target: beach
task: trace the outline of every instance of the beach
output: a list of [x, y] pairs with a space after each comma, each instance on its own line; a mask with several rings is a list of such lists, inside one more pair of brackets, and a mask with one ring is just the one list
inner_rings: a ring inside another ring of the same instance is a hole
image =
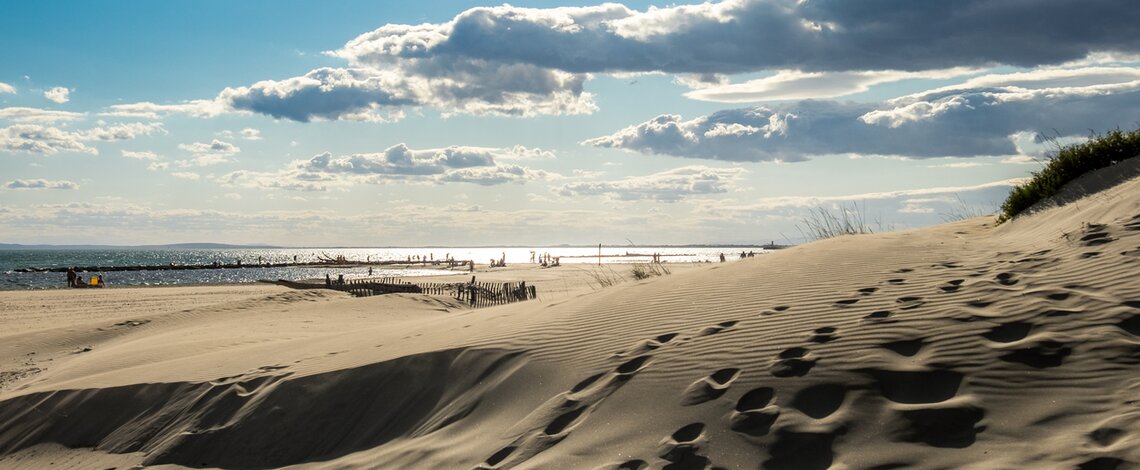
[[919, 468], [1136, 468], [1140, 463], [1140, 275], [1140, 179], [1107, 188], [1105, 170], [1083, 178], [1066, 200], [997, 226], [992, 217], [973, 218], [922, 229], [828, 239], [731, 263], [675, 264], [668, 275], [632, 280], [626, 265], [607, 267], [624, 278], [608, 286], [587, 266], [509, 268], [473, 272], [481, 282], [525, 281], [538, 288], [536, 300], [476, 309], [443, 295], [400, 294], [360, 297], [326, 289], [294, 290], [270, 284], [0, 292], [0, 468], [203, 468], [764, 468], [768, 469]]

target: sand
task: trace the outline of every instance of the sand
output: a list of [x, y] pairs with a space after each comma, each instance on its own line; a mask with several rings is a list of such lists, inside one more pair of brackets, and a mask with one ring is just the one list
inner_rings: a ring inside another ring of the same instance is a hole
[[1140, 468], [1140, 197], [1140, 179], [1050, 205], [998, 227], [991, 218], [971, 219], [917, 230], [831, 239], [731, 263], [677, 266], [670, 275], [600, 287], [587, 267], [519, 268], [474, 273], [482, 280], [525, 280], [539, 287], [539, 300], [474, 310], [445, 297], [404, 294], [356, 298], [335, 291], [296, 291], [269, 285], [0, 293], [0, 468], [129, 468], [133, 466], [237, 468], [760, 468], [772, 469], [945, 468]]

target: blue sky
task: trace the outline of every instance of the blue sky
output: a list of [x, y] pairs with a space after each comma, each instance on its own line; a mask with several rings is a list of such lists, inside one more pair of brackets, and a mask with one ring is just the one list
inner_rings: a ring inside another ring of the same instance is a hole
[[294, 245], [689, 243], [801, 241], [802, 219], [815, 208], [860, 207], [875, 227], [902, 229], [938, 223], [952, 213], [993, 211], [1018, 179], [1035, 170], [1054, 143], [1077, 141], [1093, 132], [1140, 123], [1140, 13], [1127, 1], [985, 2], [758, 0], [688, 4], [552, 2], [514, 2], [510, 6], [467, 2], [389, 2], [207, 1], [23, 2], [4, 6], [0, 32], [0, 242], [142, 244], [202, 241]]

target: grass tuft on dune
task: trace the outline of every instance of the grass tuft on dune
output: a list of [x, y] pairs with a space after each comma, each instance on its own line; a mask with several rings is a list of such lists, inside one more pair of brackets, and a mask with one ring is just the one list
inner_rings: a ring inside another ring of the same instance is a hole
[[1133, 157], [1140, 156], [1140, 128], [1126, 132], [1119, 129], [1112, 130], [1102, 135], [1093, 135], [1088, 141], [1063, 147], [1050, 156], [1049, 161], [1041, 171], [1033, 172], [1033, 177], [1027, 182], [1014, 188], [1002, 206], [999, 223], [1010, 219], [1028, 209], [1035, 204], [1057, 194], [1064, 185], [1091, 171], [1111, 166]]

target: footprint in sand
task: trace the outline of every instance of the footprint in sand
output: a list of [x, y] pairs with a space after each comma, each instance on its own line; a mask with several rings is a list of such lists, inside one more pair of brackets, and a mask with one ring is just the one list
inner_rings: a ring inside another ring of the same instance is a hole
[[617, 470], [642, 470], [646, 469], [650, 466], [646, 461], [638, 459], [634, 459], [622, 463], [617, 466]]
[[900, 310], [907, 310], [917, 308], [925, 304], [925, 302], [922, 297], [916, 296], [906, 296], [902, 297], [899, 297], [896, 301]]
[[834, 302], [833, 306], [838, 307], [846, 307], [857, 303], [861, 299], [845, 299]]
[[705, 336], [716, 334], [731, 328], [739, 322], [734, 320], [732, 321], [725, 321], [713, 326], [706, 327], [699, 331], [696, 336], [700, 337]]
[[794, 432], [786, 430], [779, 430], [776, 439], [769, 449], [770, 459], [763, 463], [763, 468], [767, 470], [825, 470], [830, 468], [834, 458], [833, 445], [837, 432], [824, 433], [814, 432]]
[[1140, 336], [1140, 315], [1133, 315], [1123, 320], [1116, 325], [1130, 334], [1136, 336]]
[[917, 339], [905, 340], [901, 340], [885, 343], [880, 346], [902, 356], [911, 357], [916, 355], [926, 345], [926, 341], [922, 337]]
[[682, 394], [681, 405], [688, 406], [704, 403], [718, 398], [724, 394], [732, 384], [741, 374], [740, 369], [734, 368], [725, 368], [717, 371], [690, 384]]
[[944, 292], [951, 293], [960, 290], [964, 281], [963, 279], [958, 279], [949, 281], [945, 285], [938, 287]]
[[1084, 246], [1089, 247], [1097, 246], [1109, 243], [1115, 241], [1116, 239], [1109, 236], [1109, 234], [1104, 232], [1097, 232], [1088, 234], [1080, 238], [1080, 240]]
[[768, 310], [762, 311], [760, 315], [765, 316], [774, 315], [781, 312], [787, 311], [791, 307], [784, 305], [779, 305], [781, 306], [776, 306]]
[[1125, 431], [1121, 429], [1109, 427], [1102, 427], [1090, 432], [1088, 435], [1089, 440], [1094, 444], [1100, 447], [1110, 447], [1121, 439], [1124, 435]]
[[658, 349], [672, 342], [678, 335], [678, 333], [667, 333], [655, 337], [640, 341], [628, 350], [616, 353], [611, 357], [623, 357], [639, 355]]
[[892, 402], [906, 406], [893, 410], [886, 423], [889, 434], [904, 442], [920, 442], [934, 447], [947, 448], [964, 448], [974, 444], [977, 435], [985, 429], [976, 425], [985, 416], [985, 410], [968, 403], [950, 400], [957, 396], [964, 378], [961, 373], [943, 369], [904, 371], [874, 369], [867, 371], [875, 380], [883, 397]]
[[662, 440], [658, 447], [658, 456], [671, 463], [662, 467], [669, 469], [701, 469], [708, 468], [711, 462], [706, 456], [699, 455], [702, 445], [708, 439], [704, 436], [705, 424], [697, 422], [685, 426], [677, 430], [670, 436]]
[[1006, 286], [1010, 286], [1014, 285], [1018, 283], [1018, 279], [1011, 273], [1007, 272], [1003, 272], [998, 274], [994, 279], [1000, 284]]
[[964, 376], [960, 373], [948, 370], [941, 369], [910, 371], [901, 371], [878, 369], [872, 369], [867, 371], [875, 380], [883, 397], [890, 401], [901, 404], [929, 404], [943, 402], [956, 396]]
[[615, 371], [618, 376], [622, 378], [630, 378], [638, 372], [644, 369], [652, 357], [648, 355], [644, 355], [636, 357], [625, 362], [618, 366]]
[[870, 295], [878, 291], [878, 288], [874, 287], [868, 287], [866, 288], [862, 288], [857, 290], [858, 293], [865, 296]]
[[839, 338], [836, 334], [837, 329], [833, 327], [822, 327], [815, 330], [808, 340], [812, 342], [823, 344]]
[[898, 285], [900, 285], [905, 283], [905, 279], [899, 278], [894, 278], [892, 279], [888, 279], [887, 282], [891, 284]]
[[991, 341], [1001, 343], [1009, 343], [1018, 341], [1027, 337], [1034, 325], [1030, 323], [1022, 322], [1013, 322], [995, 326], [982, 336]]
[[1082, 463], [1077, 466], [1077, 470], [1115, 470], [1121, 468], [1122, 464], [1127, 463], [1123, 460], [1115, 457], [1098, 457]]
[[893, 272], [898, 273], [907, 273], [912, 272], [915, 270], [911, 268], [901, 268]]
[[729, 421], [730, 429], [736, 432], [751, 436], [763, 436], [769, 433], [773, 424], [778, 418], [780, 414], [780, 408], [771, 403], [775, 393], [774, 389], [767, 387], [760, 387], [745, 393], [738, 401]]
[[888, 310], [879, 310], [870, 313], [862, 319], [872, 322], [884, 323], [888, 323], [887, 319], [892, 315], [892, 312]]
[[967, 306], [974, 308], [984, 308], [989, 306], [995, 303], [995, 301], [974, 300], [974, 301], [967, 302]]
[[1023, 344], [1019, 344], [1010, 352], [999, 357], [1003, 361], [1018, 363], [1040, 369], [1057, 367], [1063, 364], [1064, 359], [1072, 353], [1072, 348], [1059, 341], [1051, 340], [1041, 340]]
[[792, 399], [791, 406], [806, 415], [814, 419], [825, 419], [839, 410], [846, 398], [847, 388], [840, 384], [830, 383], [810, 386], [799, 391]]
[[1140, 214], [1138, 214], [1132, 218], [1130, 222], [1124, 224], [1125, 229], [1131, 231], [1136, 231], [1140, 230]]
[[794, 347], [781, 351], [770, 367], [771, 374], [777, 377], [797, 377], [806, 375], [815, 364], [817, 360], [808, 349], [800, 347]]
[[893, 418], [888, 421], [887, 427], [897, 439], [904, 442], [923, 443], [933, 447], [959, 449], [969, 447], [976, 442], [977, 434], [985, 431], [985, 426], [977, 426], [985, 415], [985, 409], [968, 404], [941, 405], [908, 409], [897, 411]]

